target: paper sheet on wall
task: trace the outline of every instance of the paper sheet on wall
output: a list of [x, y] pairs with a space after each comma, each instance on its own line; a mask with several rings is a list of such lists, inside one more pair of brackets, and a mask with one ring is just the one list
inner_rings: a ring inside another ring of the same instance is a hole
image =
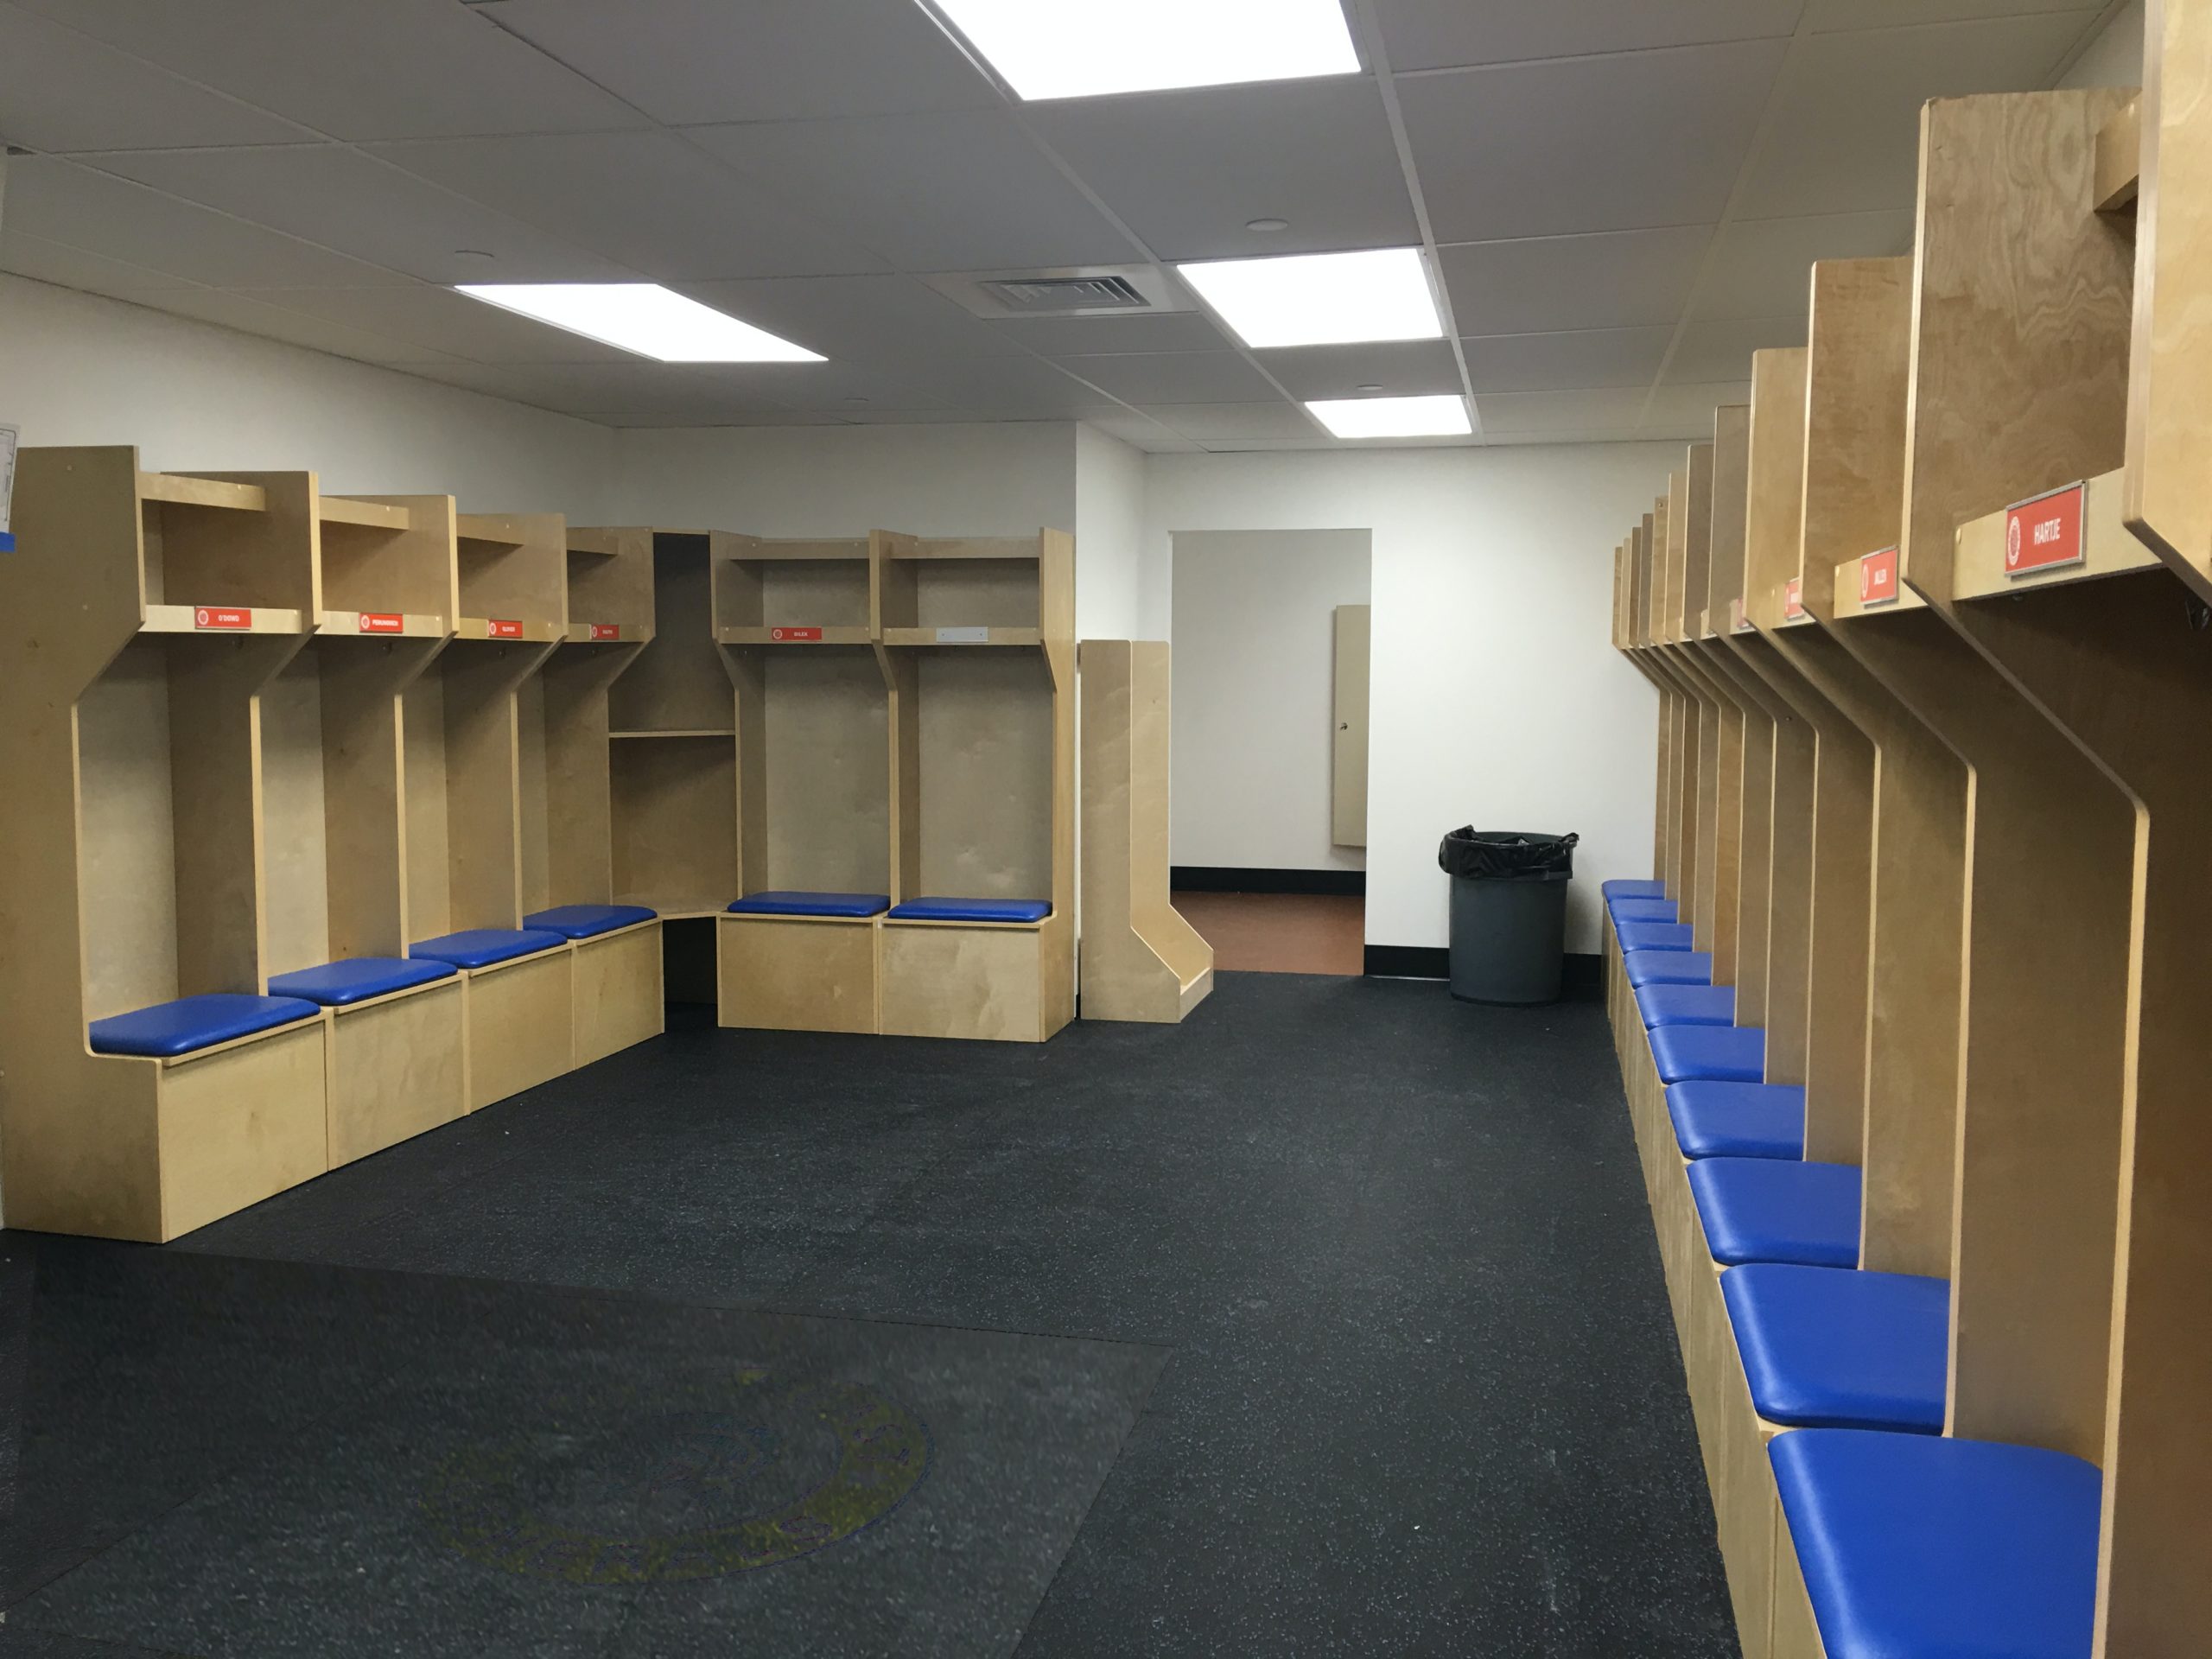
[[13, 552], [15, 546], [11, 520], [11, 507], [18, 428], [0, 424], [0, 552]]

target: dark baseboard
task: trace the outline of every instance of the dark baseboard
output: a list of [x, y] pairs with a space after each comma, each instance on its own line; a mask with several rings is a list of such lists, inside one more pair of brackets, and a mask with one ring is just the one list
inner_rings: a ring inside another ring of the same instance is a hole
[[1366, 877], [1364, 871], [1274, 869], [1228, 867], [1173, 867], [1171, 871], [1171, 887], [1177, 891], [1365, 896]]
[[[1369, 976], [1444, 980], [1449, 978], [1449, 954], [1444, 948], [1388, 946], [1370, 944], [1364, 949], [1364, 974]], [[1603, 997], [1603, 958], [1599, 955], [1571, 953], [1563, 958], [1560, 1001], [1598, 1001]]]

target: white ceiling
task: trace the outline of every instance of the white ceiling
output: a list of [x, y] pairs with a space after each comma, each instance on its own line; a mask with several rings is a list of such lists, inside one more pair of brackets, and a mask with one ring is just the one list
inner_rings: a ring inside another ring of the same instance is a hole
[[[1385, 392], [1471, 392], [1482, 443], [1688, 436], [1708, 429], [1713, 405], [1744, 397], [1752, 350], [1801, 340], [1812, 259], [1901, 252], [1910, 244], [1917, 105], [1930, 97], [2048, 86], [2117, 6], [2087, 0], [1344, 0], [1368, 73], [1342, 79], [1024, 105], [1007, 98], [912, 0], [0, 0], [0, 135], [12, 146], [0, 268], [619, 426], [1086, 419], [1153, 451], [1335, 446], [1295, 400]], [[1112, 318], [982, 321], [924, 283], [926, 275], [1412, 245], [1432, 248], [1452, 340], [1249, 353], [1200, 311]], [[824, 353], [828, 364], [717, 366], [652, 364], [451, 294], [453, 282], [660, 281]]]

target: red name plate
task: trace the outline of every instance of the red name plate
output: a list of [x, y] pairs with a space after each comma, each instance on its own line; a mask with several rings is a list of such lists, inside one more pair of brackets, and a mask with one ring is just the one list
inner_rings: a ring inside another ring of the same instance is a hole
[[594, 623], [589, 626], [589, 639], [594, 642], [620, 640], [621, 633], [620, 625]]
[[362, 613], [358, 615], [358, 631], [365, 634], [399, 634], [404, 632], [404, 618], [403, 614]]
[[194, 627], [199, 630], [226, 631], [251, 631], [252, 625], [253, 611], [249, 608], [200, 607], [194, 611]]
[[823, 637], [823, 630], [820, 626], [800, 627], [778, 626], [771, 629], [771, 640], [778, 642], [820, 642]]
[[2005, 568], [2008, 575], [2014, 576], [2082, 563], [2085, 556], [2082, 531], [2084, 486], [2076, 485], [2013, 505], [2007, 512]]
[[1860, 601], [1863, 606], [1874, 606], [1894, 602], [1898, 597], [1898, 549], [1891, 548], [1865, 556], [1859, 563]]
[[1806, 613], [1802, 600], [1802, 578], [1792, 578], [1785, 585], [1785, 618], [1792, 620], [1803, 617]]
[[487, 623], [487, 637], [493, 639], [520, 639], [524, 634], [524, 625], [520, 620], [490, 620]]

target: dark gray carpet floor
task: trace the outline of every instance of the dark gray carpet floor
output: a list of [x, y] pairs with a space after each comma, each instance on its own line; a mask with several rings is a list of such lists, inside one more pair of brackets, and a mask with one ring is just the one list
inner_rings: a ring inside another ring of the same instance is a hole
[[1493, 1010], [1455, 1003], [1435, 984], [1232, 974], [1182, 1029], [1077, 1025], [1043, 1049], [722, 1032], [682, 1013], [667, 1037], [288, 1193], [161, 1252], [6, 1234], [0, 1294], [1, 1405], [18, 1430], [0, 1449], [0, 1499], [14, 1497], [0, 1554], [0, 1655], [29, 1658], [433, 1655], [1453, 1655], [1718, 1659], [1736, 1651], [1658, 1262], [1600, 1007]]

